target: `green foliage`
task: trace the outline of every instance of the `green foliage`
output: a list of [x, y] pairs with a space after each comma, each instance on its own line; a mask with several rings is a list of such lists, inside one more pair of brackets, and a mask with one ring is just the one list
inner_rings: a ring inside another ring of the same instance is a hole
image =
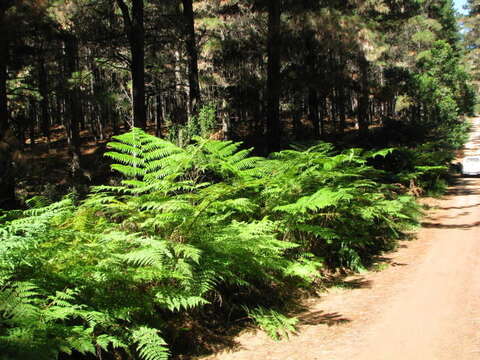
[[145, 327], [141, 327], [132, 332], [133, 339], [137, 344], [137, 349], [142, 359], [147, 360], [164, 360], [168, 359], [169, 354], [167, 348], [165, 347], [166, 343], [158, 334], [157, 330]]
[[447, 141], [457, 146], [461, 145], [461, 140], [456, 132], [452, 134], [451, 130], [461, 125], [458, 120], [458, 114], [472, 113], [475, 102], [475, 95], [473, 89], [468, 83], [469, 77], [465, 70], [461, 65], [459, 59], [451, 45], [442, 40], [438, 40], [433, 44], [432, 48], [419, 54], [417, 58], [417, 65], [420, 71], [414, 76], [414, 80], [410, 88], [415, 91], [414, 96], [421, 102], [424, 107], [426, 121], [432, 126], [434, 135], [439, 135]]
[[254, 322], [274, 340], [280, 340], [286, 337], [288, 338], [291, 334], [296, 332], [296, 326], [298, 322], [298, 319], [294, 317], [288, 317], [272, 309], [266, 309], [262, 307], [257, 307], [251, 310], [246, 309], [248, 315]]
[[[95, 186], [86, 200], [79, 204], [72, 196], [49, 205], [39, 198], [30, 201], [32, 209], [5, 214], [0, 227], [0, 273], [3, 283], [0, 306], [5, 314], [1, 327], [0, 345], [11, 358], [33, 358], [39, 349], [45, 349], [46, 358], [57, 358], [60, 353], [76, 352], [97, 354], [121, 351], [133, 359], [166, 359], [169, 353], [166, 342], [172, 326], [171, 319], [193, 314], [207, 304], [218, 306], [217, 300], [237, 289], [253, 292], [311, 286], [320, 275], [320, 270], [325, 266], [361, 269], [375, 253], [392, 247], [405, 230], [416, 224], [418, 209], [412, 197], [398, 194], [398, 189], [383, 182], [385, 173], [372, 167], [369, 161], [390, 155], [392, 148], [372, 153], [353, 148], [342, 153], [334, 153], [330, 145], [322, 143], [307, 149], [298, 148], [275, 153], [269, 158], [254, 157], [238, 143], [194, 137], [191, 143], [183, 148], [134, 128], [130, 133], [115, 137], [107, 154], [115, 163], [111, 166], [124, 177], [118, 186]], [[250, 311], [250, 316], [273, 336], [279, 337], [293, 331], [296, 321], [262, 307]], [[22, 294], [12, 306], [8, 301], [13, 292]]]
[[475, 101], [475, 95], [472, 87], [469, 83], [470, 78], [461, 62], [461, 59], [455, 46], [445, 40], [437, 40], [417, 55], [415, 71], [403, 74], [407, 85], [405, 93], [397, 97], [396, 109], [400, 119], [385, 119], [383, 128], [378, 132], [387, 144], [392, 143], [399, 146], [397, 151], [386, 159], [379, 167], [387, 171], [390, 177], [389, 181], [403, 184], [413, 193], [417, 195], [424, 192], [438, 193], [445, 189], [449, 163], [453, 160], [454, 151], [462, 147], [467, 139], [469, 131], [468, 121], [461, 118], [460, 114], [472, 114]]
[[216, 106], [213, 102], [202, 106], [199, 111], [198, 115], [191, 117], [185, 125], [172, 125], [169, 130], [168, 139], [173, 142], [176, 142], [178, 145], [183, 146], [190, 143], [193, 138], [198, 136], [207, 138], [215, 131], [217, 126], [216, 110]]
[[[96, 314], [81, 305], [75, 304], [76, 291], [68, 290], [63, 292], [57, 291], [54, 295], [44, 296], [35, 285], [25, 282], [19, 282], [1, 281], [0, 300], [1, 323], [0, 340], [1, 359], [48, 359], [57, 358], [60, 353], [70, 354], [74, 351], [84, 354], [95, 354], [96, 350], [92, 340], [96, 323]], [[83, 323], [76, 326], [75, 322]], [[116, 341], [113, 337], [109, 342]]]
[[332, 266], [341, 266], [360, 270], [371, 253], [385, 247], [391, 239], [397, 238], [402, 231], [415, 223], [416, 206], [410, 197], [398, 196], [391, 186], [374, 181], [383, 174], [367, 164], [369, 159], [388, 155], [393, 150], [388, 150], [380, 152], [364, 153], [359, 149], [351, 149], [341, 154], [333, 155], [329, 146], [322, 144], [304, 151], [291, 150], [276, 154], [270, 165], [274, 169], [265, 190], [274, 213], [281, 217], [286, 236], [301, 244], [303, 248], [321, 257]]
[[[408, 190], [408, 192], [416, 196], [423, 195], [430, 195], [434, 196], [441, 195], [445, 190], [450, 179], [450, 172], [451, 164], [455, 157], [455, 151], [457, 144], [443, 139], [435, 141], [429, 141], [419, 145], [407, 147], [407, 146], [398, 147], [394, 151], [384, 158], [378, 158], [370, 163], [376, 168], [385, 171], [385, 177], [384, 181], [392, 183], [400, 184]], [[450, 130], [453, 132], [457, 131], [456, 137], [459, 145], [465, 142], [465, 136], [468, 132], [469, 128], [466, 122], [459, 126]]]

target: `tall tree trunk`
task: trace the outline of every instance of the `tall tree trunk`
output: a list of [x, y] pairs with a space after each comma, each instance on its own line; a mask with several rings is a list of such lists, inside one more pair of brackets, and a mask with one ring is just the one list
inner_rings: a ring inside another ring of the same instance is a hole
[[292, 116], [294, 131], [294, 138], [298, 140], [302, 139], [303, 133], [303, 129], [301, 121], [302, 113], [301, 106], [302, 108], [302, 101], [301, 94], [298, 92], [294, 92], [292, 96], [292, 100], [293, 106]]
[[14, 166], [12, 166], [12, 163], [15, 159], [15, 154], [19, 149], [20, 147], [17, 139], [11, 130], [7, 128], [5, 131], [0, 134], [0, 209], [12, 209], [18, 206], [15, 194], [15, 187], [17, 175], [16, 175]]
[[155, 133], [157, 137], [161, 137], [162, 136], [161, 132], [161, 128], [163, 121], [163, 108], [162, 99], [160, 94], [155, 95], [155, 106], [156, 104], [155, 111]]
[[280, 0], [268, 0], [268, 34], [267, 51], [268, 55], [267, 74], [267, 92], [266, 123], [267, 127], [266, 136], [266, 142], [269, 152], [279, 150], [280, 146], [281, 132], [279, 110], [281, 81], [280, 80], [280, 17], [281, 13], [280, 6]]
[[6, 86], [8, 76], [7, 72], [9, 43], [9, 31], [6, 21], [6, 11], [13, 5], [13, 1], [9, 0], [3, 0], [0, 4], [0, 209], [8, 209], [15, 208], [17, 204], [15, 194], [15, 188], [16, 178], [12, 164], [13, 154], [16, 150], [15, 148], [16, 138], [10, 130], [8, 125], [9, 111], [8, 113], [7, 84]]
[[327, 96], [325, 92], [325, 91], [321, 93], [321, 98], [320, 105], [321, 103], [320, 120], [320, 135], [323, 136], [325, 135], [325, 122], [328, 115], [327, 102]]
[[144, 4], [143, 0], [132, 0], [132, 32], [130, 38], [130, 42], [132, 57], [131, 71], [132, 71], [133, 100], [134, 106], [134, 124], [142, 128], [146, 128], [147, 124], [147, 120], [145, 100], [145, 67], [144, 60], [145, 56], [144, 43]]
[[320, 137], [319, 110], [319, 105], [317, 87], [318, 85], [316, 80], [317, 76], [314, 46], [313, 34], [309, 34], [307, 37], [306, 46], [307, 49], [306, 60], [307, 79], [305, 79], [308, 85], [308, 118], [313, 126], [314, 130], [314, 137]]
[[[67, 97], [67, 105], [69, 120], [70, 135], [71, 139], [70, 145], [70, 150], [72, 158], [71, 168], [73, 174], [77, 173], [81, 168], [81, 158], [79, 128], [81, 121], [81, 113], [80, 95], [77, 84], [68, 84]], [[68, 33], [65, 37], [66, 72], [68, 77], [72, 78], [73, 74], [78, 71], [78, 40], [73, 36]]]
[[345, 129], [346, 125], [345, 92], [345, 85], [342, 77], [338, 85], [337, 110], [338, 108], [339, 118], [339, 133], [343, 133]]
[[7, 91], [6, 85], [7, 79], [8, 48], [9, 39], [8, 38], [8, 31], [6, 23], [5, 13], [7, 9], [4, 6], [0, 5], [0, 71], [0, 134], [4, 133], [8, 127], [8, 114]]
[[37, 121], [38, 116], [37, 109], [37, 104], [36, 102], [32, 97], [29, 102], [30, 102], [30, 113], [29, 130], [30, 146], [32, 150], [34, 149], [35, 145], [35, 129]]
[[186, 44], [188, 67], [189, 95], [189, 112], [190, 116], [197, 114], [201, 98], [198, 74], [198, 55], [195, 36], [195, 31], [193, 7], [192, 0], [182, 0], [183, 4], [183, 14], [185, 19], [186, 31]]
[[369, 85], [368, 87], [369, 65], [367, 59], [361, 54], [358, 59], [360, 72], [360, 91], [358, 103], [358, 121], [359, 131], [363, 133], [368, 132], [369, 116]]
[[40, 106], [40, 118], [42, 133], [47, 139], [48, 146], [50, 146], [50, 117], [49, 108], [48, 85], [48, 76], [45, 63], [45, 59], [42, 53], [39, 58], [39, 67], [38, 71], [39, 81], [39, 92], [41, 97]]
[[183, 124], [188, 121], [188, 105], [185, 106], [185, 90], [183, 84], [182, 71], [183, 73], [182, 67], [183, 63], [182, 62], [180, 50], [178, 48], [174, 50], [174, 64], [175, 86], [175, 90], [173, 95], [171, 98], [171, 111], [173, 122], [176, 124]]
[[132, 80], [133, 106], [133, 125], [142, 128], [146, 128], [147, 124], [147, 117], [145, 99], [145, 48], [144, 44], [145, 40], [144, 19], [144, 0], [132, 0], [132, 6], [131, 17], [127, 6], [124, 0], [116, 0], [121, 10], [124, 21], [125, 31], [130, 44], [131, 60], [131, 65], [130, 65]]
[[314, 137], [317, 137], [316, 138], [320, 136], [320, 132], [319, 111], [319, 107], [318, 94], [316, 88], [313, 86], [309, 86], [308, 93], [308, 117], [313, 126], [314, 130]]

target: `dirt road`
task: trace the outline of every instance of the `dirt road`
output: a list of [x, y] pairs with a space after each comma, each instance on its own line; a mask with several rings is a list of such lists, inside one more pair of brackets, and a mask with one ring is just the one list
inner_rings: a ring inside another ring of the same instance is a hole
[[[423, 227], [418, 233], [417, 240], [404, 243], [400, 250], [387, 258], [387, 268], [380, 272], [374, 272], [350, 278], [319, 300], [312, 300], [308, 310], [300, 316], [302, 324], [298, 335], [289, 340], [277, 343], [270, 340], [263, 334], [244, 334], [237, 339], [240, 350], [233, 352], [226, 352], [210, 358], [217, 360], [345, 360], [467, 360], [480, 359], [480, 178], [459, 178], [458, 184], [451, 188], [444, 198], [431, 201], [435, 208], [423, 220]], [[467, 145], [466, 153], [471, 153], [480, 147], [480, 119], [476, 119], [471, 141]]]

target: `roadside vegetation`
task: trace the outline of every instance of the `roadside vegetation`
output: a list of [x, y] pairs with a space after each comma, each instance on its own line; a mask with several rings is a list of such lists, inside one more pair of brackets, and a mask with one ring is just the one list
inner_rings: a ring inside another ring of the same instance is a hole
[[458, 122], [460, 138], [445, 145], [424, 144], [415, 148], [387, 149], [376, 151], [353, 148], [338, 152], [328, 142], [306, 147], [300, 146], [274, 153], [267, 158], [254, 156], [239, 143], [194, 137], [189, 145], [182, 147], [137, 129], [114, 138], [106, 155], [114, 161], [112, 168], [122, 175], [114, 184], [93, 187], [85, 200], [78, 199], [72, 194], [53, 204], [40, 196], [28, 201], [29, 209], [3, 212], [0, 222], [0, 267], [2, 323], [0, 345], [3, 359], [56, 358], [61, 354], [114, 354], [120, 358], [166, 359], [173, 352], [183, 351], [169, 346], [197, 336], [195, 323], [204, 323], [208, 313], [214, 312], [250, 318], [275, 339], [295, 331], [296, 319], [283, 316], [284, 306], [302, 292], [314, 291], [322, 281], [322, 273], [331, 269], [359, 270], [369, 265], [373, 256], [394, 249], [399, 239], [416, 226], [421, 211], [411, 191], [438, 189], [454, 148], [462, 142], [464, 125]]
[[[296, 288], [309, 288], [321, 279], [321, 272], [325, 267], [360, 268], [377, 252], [392, 248], [402, 232], [415, 224], [419, 211], [412, 196], [398, 193], [396, 187], [382, 182], [380, 171], [367, 164], [368, 160], [387, 156], [391, 151], [365, 152], [355, 148], [335, 155], [328, 144], [320, 144], [305, 150], [286, 150], [272, 154], [270, 158], [251, 157], [248, 150], [239, 150], [239, 144], [198, 138], [184, 149], [136, 129], [132, 132], [117, 137], [110, 145], [114, 151], [107, 153], [116, 163], [112, 167], [124, 175], [119, 185], [93, 187], [88, 199], [78, 202], [72, 195], [59, 202], [44, 206], [42, 198], [30, 200], [31, 210], [6, 212], [1, 230], [2, 307], [6, 328], [2, 338], [3, 354], [21, 354], [23, 358], [41, 353], [47, 358], [58, 356], [58, 352], [133, 352], [147, 359], [167, 357], [167, 348], [165, 344], [180, 326], [185, 337], [189, 332], [188, 324], [208, 305], [241, 312], [242, 308], [264, 327], [280, 327], [288, 323], [286, 319], [276, 316], [269, 321], [261, 307], [274, 305]], [[256, 304], [241, 304], [242, 296], [251, 303], [253, 294], [258, 294]]]
[[[477, 71], [471, 52], [477, 49], [470, 36], [461, 43], [451, 0], [430, 1], [369, 1], [310, 3], [220, 1], [182, 1], [182, 6], [141, 0], [123, 1], [25, 1], [7, 0], [0, 7], [0, 64], [0, 208], [0, 262], [0, 360], [103, 359], [128, 360], [184, 359], [211, 352], [222, 337], [253, 324], [278, 340], [295, 333], [298, 322], [291, 308], [323, 287], [327, 276], [367, 270], [378, 255], [393, 249], [417, 227], [423, 211], [415, 199], [421, 195], [440, 195], [448, 185], [452, 161], [468, 137], [468, 116], [475, 112]], [[45, 192], [37, 189], [56, 169], [43, 163], [64, 166]], [[94, 150], [107, 149], [95, 162], [86, 160], [86, 138]], [[479, 15], [476, 1], [470, 1], [470, 23]], [[25, 182], [34, 189], [19, 197], [19, 184]], [[29, 171], [36, 166], [39, 176], [34, 179]], [[53, 128], [63, 134], [54, 140]], [[110, 169], [96, 177], [101, 167]]]

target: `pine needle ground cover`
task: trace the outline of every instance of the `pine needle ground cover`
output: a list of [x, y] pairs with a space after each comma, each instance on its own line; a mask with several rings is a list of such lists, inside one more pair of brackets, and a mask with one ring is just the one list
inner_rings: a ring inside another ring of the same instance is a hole
[[[188, 321], [208, 307], [216, 309], [235, 306], [275, 337], [292, 333], [296, 322], [271, 309], [272, 297], [280, 297], [299, 288], [310, 289], [321, 280], [322, 269], [331, 268], [362, 269], [376, 253], [393, 248], [402, 235], [417, 224], [419, 209], [413, 197], [399, 192], [398, 187], [385, 182], [386, 172], [369, 165], [373, 160], [390, 156], [393, 150], [369, 151], [354, 148], [337, 154], [329, 144], [321, 143], [310, 148], [285, 150], [265, 158], [253, 156], [238, 143], [195, 138], [192, 144], [182, 147], [135, 129], [128, 133], [115, 137], [107, 154], [114, 162], [113, 168], [123, 176], [117, 185], [93, 187], [87, 199], [80, 201], [71, 196], [59, 202], [47, 204], [40, 198], [31, 199], [29, 210], [4, 212], [0, 222], [0, 359], [53, 359], [70, 354], [75, 358], [85, 356], [113, 356], [118, 359], [166, 359], [177, 350], [168, 346], [189, 332]], [[256, 297], [256, 303], [242, 304], [236, 293], [270, 294]]]

